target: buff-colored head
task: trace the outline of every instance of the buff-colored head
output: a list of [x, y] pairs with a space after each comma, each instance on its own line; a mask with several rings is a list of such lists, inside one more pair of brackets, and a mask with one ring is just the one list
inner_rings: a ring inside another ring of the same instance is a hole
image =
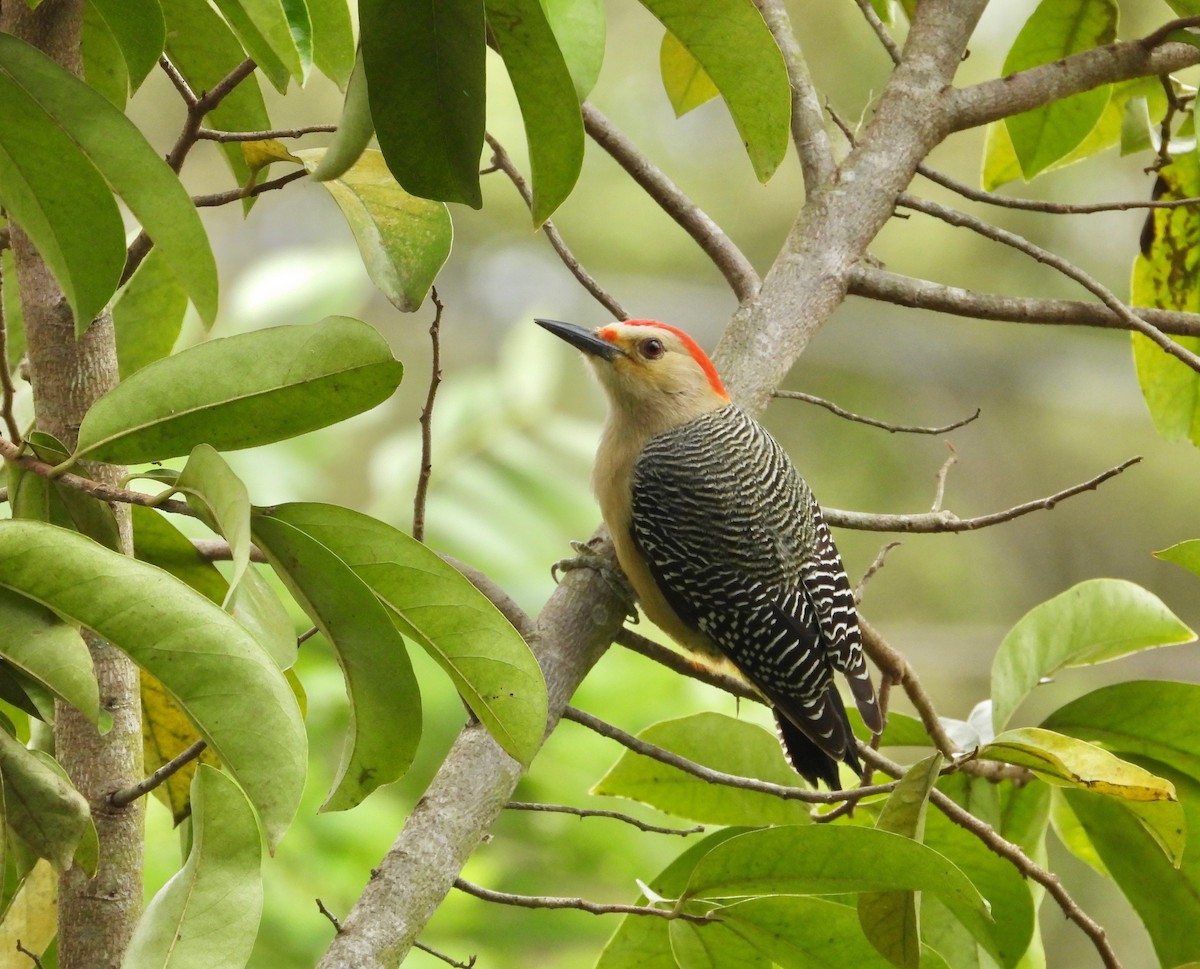
[[538, 319], [538, 323], [583, 352], [606, 392], [613, 410], [636, 420], [645, 427], [660, 430], [672, 427], [729, 404], [730, 399], [710, 359], [691, 337], [679, 329], [656, 321], [634, 320], [610, 323], [593, 331], [567, 323]]

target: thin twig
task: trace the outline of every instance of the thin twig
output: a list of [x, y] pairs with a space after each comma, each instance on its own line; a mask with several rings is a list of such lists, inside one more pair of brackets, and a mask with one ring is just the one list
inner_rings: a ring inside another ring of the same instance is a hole
[[312, 626], [297, 637], [297, 645], [298, 647], [302, 645], [311, 638], [316, 635], [319, 631], [318, 627]]
[[971, 415], [947, 425], [936, 427], [894, 424], [854, 413], [826, 399], [805, 392], [786, 390], [776, 390], [771, 394], [777, 398], [799, 400], [822, 407], [844, 419], [885, 430], [891, 433], [904, 433], [930, 435], [941, 435], [962, 427], [978, 419], [981, 413], [979, 408]]
[[1189, 28], [1200, 27], [1200, 16], [1193, 15], [1172, 20], [1167, 22], [1154, 31], [1142, 38], [1139, 43], [1146, 49], [1151, 49], [1166, 41], [1171, 33], [1180, 30]]
[[158, 61], [160, 67], [175, 87], [187, 107], [191, 108], [199, 99], [186, 79], [165, 54], [161, 54]]
[[425, 952], [446, 963], [454, 969], [473, 969], [477, 960], [477, 956], [473, 955], [469, 956], [467, 962], [460, 962], [450, 957], [428, 945], [423, 943], [419, 940], [413, 940], [413, 946]]
[[214, 207], [258, 196], [266, 192], [280, 189], [294, 181], [304, 177], [308, 174], [306, 170], [300, 169], [276, 178], [252, 185], [245, 186], [219, 193], [193, 197], [192, 202], [197, 207]]
[[424, 537], [427, 492], [432, 469], [432, 431], [431, 424], [436, 395], [442, 379], [440, 356], [440, 330], [444, 307], [435, 286], [431, 288], [431, 299], [435, 308], [435, 313], [429, 329], [431, 344], [431, 371], [426, 400], [419, 418], [421, 434], [421, 463], [414, 498], [412, 537], [418, 541], [423, 541]]
[[40, 956], [36, 953], [30, 950], [23, 945], [20, 939], [17, 939], [15, 948], [18, 953], [25, 955], [32, 961], [36, 969], [44, 969], [44, 965]]
[[1188, 206], [1200, 205], [1200, 197], [1163, 201], [1137, 200], [1080, 204], [1018, 198], [978, 189], [922, 163], [916, 167], [919, 174], [969, 200], [1005, 208], [1051, 214], [1076, 215], [1146, 209], [1169, 209]]
[[[588, 293], [619, 320], [629, 319], [629, 315], [618, 301], [606, 291], [574, 255], [551, 220], [546, 220], [541, 227], [543, 232], [565, 266]], [[494, 170], [502, 171], [510, 180], [527, 206], [532, 210], [532, 193], [526, 181], [501, 144], [489, 134], [484, 136], [493, 153]]]
[[[226, 561], [232, 561], [232, 550], [228, 542], [223, 539], [192, 539], [192, 544], [199, 556], [207, 562]], [[252, 544], [250, 550], [250, 561], [260, 564], [267, 564], [269, 560], [258, 546]]]
[[826, 791], [783, 785], [759, 779], [731, 774], [706, 767], [656, 745], [641, 739], [573, 706], [567, 706], [562, 717], [616, 742], [637, 754], [648, 757], [696, 777], [706, 782], [769, 795], [784, 800], [793, 800], [811, 804], [834, 804], [878, 794], [890, 793], [896, 784], [862, 786], [851, 789]]
[[[848, 292], [852, 295], [885, 302], [895, 306], [926, 310], [966, 318], [1039, 325], [1068, 325], [1125, 330], [1132, 329], [1100, 302], [1013, 296], [979, 292], [894, 273], [861, 263], [851, 271]], [[1132, 311], [1162, 332], [1180, 336], [1200, 336], [1200, 315], [1178, 311], [1136, 307]]]
[[1036, 511], [1053, 509], [1058, 503], [1070, 497], [1092, 490], [1141, 461], [1141, 457], [1134, 457], [1090, 479], [1049, 496], [1024, 503], [1005, 510], [971, 518], [961, 518], [948, 511], [909, 515], [894, 515], [854, 512], [827, 508], [821, 508], [825, 518], [830, 525], [861, 530], [903, 533], [953, 533], [974, 530], [1010, 521]]
[[320, 897], [314, 900], [321, 915], [325, 917], [335, 928], [335, 932], [340, 934], [342, 930], [341, 922], [325, 905]]
[[1139, 316], [1096, 279], [1066, 259], [1033, 243], [1019, 235], [957, 210], [907, 193], [902, 193], [897, 201], [900, 206], [924, 213], [952, 225], [969, 229], [984, 237], [1015, 249], [1056, 270], [1092, 292], [1098, 299], [1131, 328], [1144, 335], [1166, 352], [1175, 357], [1200, 374], [1200, 356], [1171, 339]]
[[745, 699], [760, 703], [766, 702], [756, 690], [741, 678], [718, 670], [637, 633], [624, 626], [616, 636], [614, 642], [677, 673], [714, 687], [740, 699]]
[[659, 917], [668, 920], [681, 920], [702, 924], [714, 921], [710, 917], [692, 914], [672, 909], [663, 909], [646, 906], [600, 904], [576, 897], [537, 896], [519, 895], [491, 890], [457, 877], [454, 883], [455, 888], [485, 901], [532, 909], [573, 909], [595, 914], [623, 914]]
[[505, 809], [523, 811], [567, 814], [583, 818], [597, 817], [618, 820], [645, 832], [681, 836], [687, 836], [706, 831], [703, 826], [699, 825], [686, 829], [671, 828], [649, 824], [629, 815], [614, 811], [582, 808], [566, 805], [531, 802], [509, 801]]
[[122, 808], [153, 790], [189, 763], [199, 757], [208, 745], [205, 740], [199, 739], [140, 782], [109, 794], [107, 800], [111, 807]]
[[[1091, 940], [1107, 969], [1121, 969], [1121, 964], [1109, 942], [1104, 928], [1087, 915], [1066, 890], [1057, 876], [1034, 862], [1020, 846], [1002, 837], [995, 829], [960, 806], [940, 790], [933, 788], [930, 793], [930, 801], [951, 821], [973, 834], [992, 852], [1012, 864], [1022, 876], [1041, 884], [1059, 905], [1066, 917], [1075, 923]], [[863, 755], [871, 765], [892, 777], [902, 777], [904, 768], [873, 750], [869, 750]]]
[[744, 302], [756, 295], [760, 286], [760, 279], [750, 262], [720, 227], [639, 151], [635, 145], [592, 105], [586, 102], [581, 106], [586, 133], [612, 157], [661, 209], [688, 233], [724, 276], [740, 302]]
[[950, 469], [957, 461], [957, 453], [951, 442], [945, 441], [949, 454], [937, 473], [934, 499], [931, 509], [932, 513], [941, 513], [946, 483]]
[[861, 602], [865, 588], [870, 581], [881, 569], [889, 552], [902, 544], [898, 541], [892, 541], [883, 545], [873, 561], [855, 586], [853, 593], [856, 605]]
[[901, 49], [892, 38], [876, 12], [870, 0], [855, 0], [861, 12], [894, 64], [899, 64], [902, 56]]
[[315, 133], [330, 133], [336, 131], [337, 126], [332, 124], [321, 124], [285, 129], [277, 129], [253, 131], [226, 131], [200, 127], [196, 133], [197, 140], [209, 140], [220, 143], [248, 142], [296, 138]]

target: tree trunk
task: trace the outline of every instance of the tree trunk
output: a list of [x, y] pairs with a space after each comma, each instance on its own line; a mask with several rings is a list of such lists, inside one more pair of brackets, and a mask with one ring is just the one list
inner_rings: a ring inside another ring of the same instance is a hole
[[[107, 793], [142, 779], [141, 715], [138, 671], [123, 653], [85, 630], [98, 681], [101, 709], [112, 715], [113, 727], [102, 736], [76, 709], [60, 703], [56, 709], [55, 741], [57, 757], [90, 805], [100, 844], [99, 870], [92, 880], [76, 866], [60, 876], [58, 911], [58, 965], [63, 969], [118, 969], [142, 906], [143, 807], [140, 801], [116, 810], [108, 805]], [[13, 225], [12, 242], [24, 312], [29, 374], [33, 390], [36, 426], [73, 448], [82, 418], [91, 403], [118, 382], [118, 372], [112, 318], [105, 312], [77, 341], [72, 314], [59, 286], [25, 234]], [[45, 0], [32, 12], [21, 0], [6, 0], [0, 13], [0, 28], [34, 45], [72, 72], [81, 73], [80, 35], [83, 15], [83, 0]], [[127, 508], [115, 508], [124, 552], [132, 550]], [[116, 484], [122, 469], [101, 466], [89, 469], [91, 476]]]

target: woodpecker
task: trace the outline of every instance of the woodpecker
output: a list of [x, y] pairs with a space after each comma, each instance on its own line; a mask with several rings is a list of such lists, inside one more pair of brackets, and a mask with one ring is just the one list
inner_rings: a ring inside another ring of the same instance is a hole
[[592, 330], [558, 321], [537, 318], [537, 323], [584, 353], [607, 396], [609, 407], [594, 467], [594, 489], [620, 565], [647, 617], [685, 648], [709, 658], [728, 660], [772, 705], [780, 741], [791, 766], [811, 784], [839, 788], [838, 761], [862, 773], [845, 708], [832, 677], [835, 670], [844, 674], [867, 727], [878, 733], [883, 722], [863, 655], [854, 597], [839, 554], [816, 500], [782, 448], [755, 419], [731, 401], [712, 362], [686, 332], [649, 319], [615, 322]]

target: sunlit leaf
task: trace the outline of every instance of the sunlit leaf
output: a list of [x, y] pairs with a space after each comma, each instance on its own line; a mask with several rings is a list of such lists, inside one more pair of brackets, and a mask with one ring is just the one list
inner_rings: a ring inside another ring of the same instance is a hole
[[[800, 801], [786, 801], [766, 794], [709, 783], [683, 771], [627, 750], [593, 789], [592, 793], [630, 798], [648, 804], [664, 812], [703, 823], [760, 825], [805, 823], [809, 820], [809, 807]], [[799, 788], [798, 778], [781, 756], [778, 739], [759, 726], [716, 713], [703, 713], [653, 725], [640, 732], [639, 739], [658, 745], [707, 767], [740, 776], [750, 777]]]
[[[1130, 298], [1133, 305], [1196, 312], [1200, 309], [1200, 288], [1198, 270], [1200, 255], [1200, 211], [1192, 205], [1152, 211], [1148, 217], [1149, 239], [1134, 261]], [[1140, 334], [1132, 334], [1135, 365], [1142, 392], [1158, 433], [1167, 440], [1189, 440], [1200, 447], [1200, 375]], [[1178, 155], [1158, 173], [1156, 197], [1166, 201], [1200, 195], [1200, 163], [1194, 151]], [[1200, 337], [1175, 337], [1177, 343], [1195, 352], [1200, 352]]]
[[[132, 122], [101, 95], [33, 47], [11, 36], [0, 35], [0, 72], [7, 83], [19, 86], [71, 139], [130, 210], [159, 249], [187, 291], [200, 316], [209, 321], [215, 318], [217, 303], [217, 267], [203, 226], [189, 195], [173, 171]], [[91, 316], [77, 316], [77, 333], [91, 321]]]
[[660, 49], [660, 69], [667, 96], [677, 118], [721, 94], [695, 58], [670, 31], [665, 31]]
[[543, 8], [574, 83], [577, 98], [581, 102], [589, 95], [598, 78], [603, 60], [605, 47], [606, 20], [603, 0], [543, 0]]
[[272, 515], [255, 515], [253, 534], [283, 581], [333, 647], [344, 675], [349, 702], [350, 721], [334, 786], [321, 809], [325, 811], [347, 810], [357, 805], [374, 790], [401, 777], [411, 765], [421, 734], [422, 721], [419, 689], [401, 637], [383, 607], [366, 584], [340, 558], [306, 532]]
[[138, 463], [182, 455], [204, 442], [219, 450], [234, 450], [272, 442], [332, 424], [376, 406], [394, 392], [403, 371], [380, 334], [366, 323], [342, 317], [331, 317], [317, 324], [276, 327], [205, 342], [147, 366], [111, 390], [93, 405], [82, 422], [76, 455], [116, 463]]
[[257, 641], [222, 610], [165, 572], [107, 549], [72, 532], [44, 524], [12, 520], [0, 522], [0, 585], [18, 592], [95, 631], [155, 676], [188, 714], [257, 807], [270, 847], [274, 849], [297, 809], [306, 769], [306, 738], [295, 700], [282, 674]]
[[[903, 969], [915, 969], [921, 963], [921, 949], [916, 894], [910, 890], [860, 894], [857, 903], [858, 920], [863, 933], [872, 944], [890, 963]], [[935, 753], [909, 769], [884, 804], [875, 825], [877, 829], [899, 834], [919, 842], [923, 840], [929, 794], [938, 778], [942, 762], [941, 753]]]
[[506, 66], [521, 112], [529, 149], [532, 190], [532, 215], [535, 228], [547, 220], [572, 191], [582, 167], [584, 147], [584, 129], [574, 83], [539, 0], [485, 0], [488, 26]]
[[546, 724], [546, 692], [540, 668], [525, 642], [495, 607], [458, 572], [419, 542], [383, 522], [340, 506], [298, 502], [260, 511], [305, 532], [346, 563], [383, 603], [401, 633], [421, 645], [449, 676], [465, 702], [503, 748], [519, 762], [528, 763], [541, 744]]
[[[450, 253], [453, 236], [451, 217], [444, 203], [416, 197], [405, 192], [390, 174], [379, 151], [368, 149], [361, 154], [356, 163], [337, 178], [321, 182], [335, 200], [349, 224], [370, 277], [393, 305], [403, 312], [413, 312], [421, 306], [434, 280]], [[323, 162], [324, 148], [297, 152], [308, 169], [315, 172]]]
[[791, 89], [782, 55], [752, 0], [644, 0], [642, 2], [693, 56], [721, 92], [759, 180], [765, 182], [771, 177], [786, 153], [790, 137]]
[[1109, 796], [1140, 802], [1177, 800], [1173, 785], [1138, 766], [1122, 760], [1104, 749], [1068, 736], [1039, 728], [1021, 728], [1003, 732], [979, 751], [979, 757], [1025, 767], [1047, 779]]
[[[1057, 60], [1076, 52], [1112, 42], [1115, 37], [1118, 14], [1116, 0], [1043, 0], [1023, 26], [1006, 58], [1002, 72], [1007, 75]], [[1025, 178], [1029, 180], [1073, 150], [1088, 134], [1100, 119], [1110, 96], [1109, 86], [1101, 86], [1004, 119]]]
[[1139, 650], [1191, 641], [1196, 636], [1157, 597], [1131, 582], [1113, 579], [1100, 579], [1083, 582], [1032, 609], [1005, 636], [992, 665], [993, 724], [998, 732], [1006, 725], [1013, 712], [1041, 680], [1063, 668], [1105, 662]]
[[239, 786], [217, 769], [201, 765], [192, 784], [193, 820], [191, 849], [185, 864], [151, 901], [137, 925], [122, 964], [123, 969], [186, 969], [203, 966], [207, 969], [243, 969], [256, 939], [263, 905], [262, 864], [259, 832], [251, 806]]
[[3, 777], [5, 811], [7, 824], [40, 856], [52, 862], [62, 872], [71, 866], [75, 852], [83, 836], [90, 813], [86, 799], [62, 776], [40, 758], [48, 756], [28, 749], [5, 730], [0, 727], [0, 773]]
[[359, 4], [360, 34], [369, 92], [371, 113], [382, 152], [393, 174], [407, 192], [427, 199], [461, 202], [478, 209], [483, 204], [479, 180], [479, 162], [484, 139], [485, 71], [486, 40], [483, 0], [439, 0], [437, 4], [397, 6], [385, 0], [362, 0]]
[[27, 675], [32, 677], [64, 701], [76, 707], [94, 724], [98, 722], [99, 710], [98, 690], [90, 654], [78, 631], [41, 605], [6, 589], [0, 589], [0, 656]]
[[1200, 576], [1200, 540], [1189, 540], [1172, 546], [1168, 548], [1154, 553], [1155, 557], [1163, 560], [1172, 562], [1185, 568]]

